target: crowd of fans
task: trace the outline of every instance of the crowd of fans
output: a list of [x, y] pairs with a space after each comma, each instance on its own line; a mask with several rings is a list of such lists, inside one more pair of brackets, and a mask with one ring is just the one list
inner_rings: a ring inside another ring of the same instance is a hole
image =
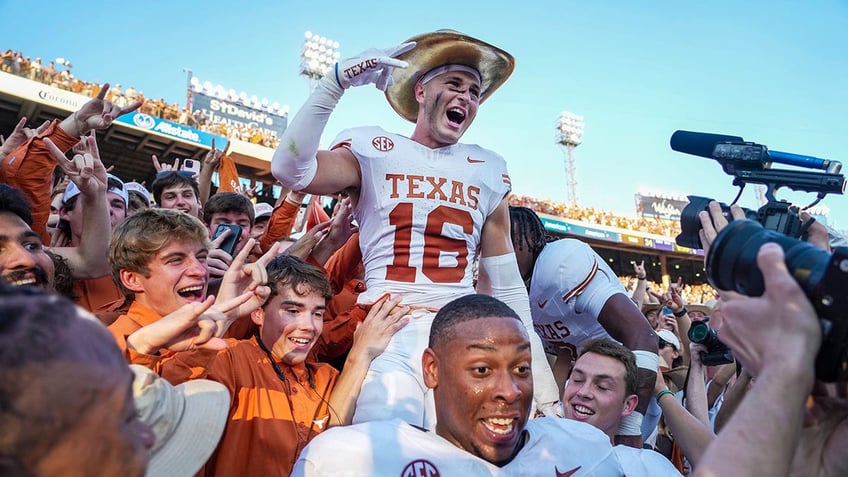
[[596, 224], [623, 230], [637, 231], [665, 237], [674, 237], [680, 233], [680, 226], [678, 221], [665, 219], [640, 216], [633, 218], [621, 216], [608, 211], [600, 210], [594, 208], [562, 203], [550, 200], [517, 195], [512, 195], [510, 199], [510, 205], [528, 207], [540, 212], [551, 215], [591, 224]]
[[[109, 92], [107, 99], [114, 104], [124, 107], [137, 101], [142, 103], [139, 112], [231, 139], [243, 141], [275, 149], [280, 142], [275, 133], [260, 129], [246, 126], [234, 126], [208, 121], [203, 112], [183, 107], [178, 103], [170, 103], [161, 97], [157, 99], [145, 96], [143, 92], [131, 85], [125, 88], [119, 83], [113, 85]], [[71, 72], [70, 66], [57, 65], [52, 60], [43, 66], [41, 58], [32, 59], [10, 49], [3, 52], [0, 70], [52, 86], [89, 97], [95, 97], [103, 85], [78, 79]]]
[[[574, 312], [576, 300], [591, 300], [579, 314], [614, 309], [634, 317], [647, 348], [630, 349], [623, 340], [595, 339], [571, 351], [558, 414], [550, 414], [532, 401], [531, 342], [516, 310], [493, 296], [471, 294], [449, 302], [436, 313], [421, 362], [424, 386], [434, 392], [437, 421], [459, 437], [446, 441], [444, 427], [428, 433], [400, 421], [370, 421], [350, 427], [371, 362], [387, 349], [393, 335], [429, 310], [403, 305], [401, 296], [382, 296], [366, 307], [356, 301], [367, 290], [362, 251], [349, 197], [340, 199], [330, 217], [314, 199], [302, 215], [304, 192], [285, 190], [274, 205], [253, 202], [249, 190], [210, 192], [212, 176], [226, 158], [224, 150], [209, 150], [198, 175], [155, 160], [156, 180], [148, 186], [122, 180], [105, 169], [93, 131], [108, 128], [114, 119], [135, 110], [200, 126], [202, 119], [162, 100], [152, 101], [131, 86], [89, 85], [9, 50], [3, 57], [2, 70], [93, 96], [69, 117], [29, 128], [24, 117], [0, 144], [0, 423], [0, 475], [64, 475], [71, 469], [82, 475], [138, 475], [148, 465], [148, 475], [319, 475], [376, 475], [375, 467], [410, 455], [387, 446], [415, 447], [412, 458], [432, 451], [393, 475], [435, 475], [433, 461], [469, 475], [546, 475], [578, 472], [582, 468], [592, 475], [622, 475], [623, 462], [638, 462], [643, 475], [685, 475], [734, 442], [715, 437], [721, 428], [739, 437], [754, 417], [775, 428], [766, 437], [801, 431], [799, 414], [791, 415], [788, 431], [763, 402], [773, 401], [774, 391], [798, 385], [789, 397], [799, 410], [813, 383], [812, 361], [797, 357], [814, 354], [821, 333], [811, 306], [782, 266], [782, 255], [773, 250], [759, 261], [766, 274], [766, 296], [723, 301], [706, 285], [649, 283], [642, 263], [630, 275], [605, 277], [614, 283], [605, 303], [599, 302], [596, 285], [609, 273], [586, 244], [570, 238], [546, 244], [538, 216], [537, 247], [530, 252], [532, 229], [510, 218], [515, 251], [532, 255], [517, 278], [561, 262], [538, 258], [564, 244], [584, 252], [566, 256], [591, 263], [567, 295], [557, 293], [547, 312]], [[672, 237], [678, 232], [674, 221], [625, 219], [606, 212], [513, 195], [511, 205], [584, 222]], [[719, 332], [726, 318], [728, 342], [739, 345], [742, 373], [734, 362], [708, 362], [706, 344], [690, 341], [688, 330], [700, 322]], [[470, 453], [462, 439], [476, 426], [493, 441], [516, 443]], [[536, 334], [552, 339], [571, 336], [567, 328], [535, 326]], [[489, 403], [474, 404], [486, 392], [502, 407], [472, 418]], [[793, 449], [762, 449], [769, 459], [792, 459]], [[751, 348], [740, 345], [741, 336], [769, 329]], [[91, 443], [114, 432], [109, 453]], [[295, 240], [291, 231], [297, 221], [306, 221], [306, 232]], [[810, 319], [785, 333], [783, 328], [801, 315]], [[792, 349], [798, 353], [769, 351], [769, 339], [780, 340], [778, 350]], [[813, 225], [810, 239], [822, 241], [821, 227]], [[608, 331], [622, 326], [594, 316]], [[549, 300], [533, 300], [532, 286], [530, 306], [543, 309]], [[547, 417], [528, 418], [532, 406]], [[651, 383], [637, 382], [647, 369]], [[429, 273], [444, 272], [438, 263]]]

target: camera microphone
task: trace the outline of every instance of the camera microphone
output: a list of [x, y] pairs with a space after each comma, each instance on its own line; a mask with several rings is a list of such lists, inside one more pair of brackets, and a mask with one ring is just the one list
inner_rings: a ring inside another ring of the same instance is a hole
[[673, 133], [670, 140], [670, 145], [673, 150], [684, 153], [712, 159], [715, 147], [717, 143], [737, 142], [745, 142], [741, 137], [679, 130]]
[[[678, 130], [671, 135], [670, 145], [673, 150], [692, 155], [713, 159], [716, 145], [724, 143], [746, 143], [742, 137], [725, 135]], [[835, 174], [841, 171], [841, 162], [802, 155], [772, 150], [763, 147], [766, 151], [766, 155], [769, 161], [799, 167], [823, 170]]]

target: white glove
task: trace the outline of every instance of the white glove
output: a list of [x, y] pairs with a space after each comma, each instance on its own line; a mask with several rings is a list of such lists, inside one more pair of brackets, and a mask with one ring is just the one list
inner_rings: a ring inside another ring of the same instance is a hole
[[416, 42], [408, 42], [392, 48], [382, 49], [370, 49], [356, 56], [338, 62], [335, 66], [335, 74], [327, 74], [325, 78], [334, 76], [336, 82], [343, 90], [351, 86], [359, 86], [374, 83], [377, 88], [383, 91], [389, 86], [393, 84], [392, 73], [393, 68], [407, 68], [408, 62], [393, 58], [408, 51], [415, 47]]

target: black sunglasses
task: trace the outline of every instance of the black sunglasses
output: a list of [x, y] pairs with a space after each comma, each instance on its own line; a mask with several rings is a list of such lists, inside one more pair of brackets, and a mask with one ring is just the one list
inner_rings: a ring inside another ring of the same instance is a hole
[[172, 174], [178, 174], [185, 177], [192, 178], [194, 177], [194, 172], [185, 170], [181, 170], [177, 171], [173, 170], [166, 171], [161, 171], [156, 174], [156, 179], [160, 179], [168, 176]]

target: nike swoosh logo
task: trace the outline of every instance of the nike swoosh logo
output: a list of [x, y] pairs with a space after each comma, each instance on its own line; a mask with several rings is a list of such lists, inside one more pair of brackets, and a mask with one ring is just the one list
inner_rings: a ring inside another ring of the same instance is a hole
[[559, 469], [555, 467], [556, 476], [559, 477], [568, 477], [572, 475], [578, 471], [582, 466], [579, 466], [563, 473], [562, 473], [557, 470]]
[[479, 160], [473, 159], [469, 156], [467, 156], [467, 162], [470, 163], [483, 163], [486, 161], [484, 160]]
[[548, 301], [549, 300], [546, 300], [538, 302], [538, 306], [541, 308], [545, 308], [544, 307]]

